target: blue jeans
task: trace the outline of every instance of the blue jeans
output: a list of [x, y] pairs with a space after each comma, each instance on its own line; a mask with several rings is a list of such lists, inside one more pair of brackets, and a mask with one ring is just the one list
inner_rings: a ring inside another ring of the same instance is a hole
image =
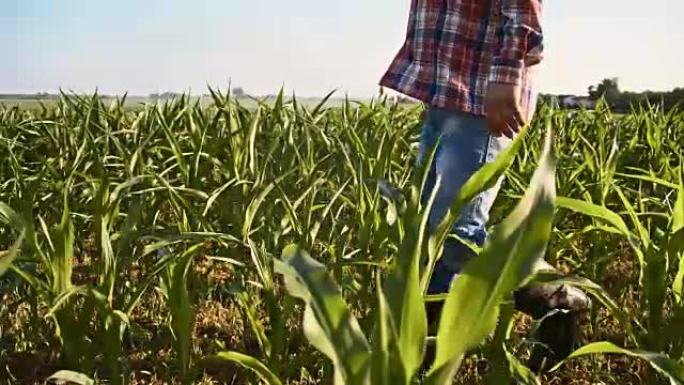
[[[429, 218], [429, 225], [432, 230], [438, 225], [466, 181], [483, 165], [494, 160], [500, 152], [510, 144], [511, 140], [505, 137], [498, 138], [489, 134], [485, 118], [465, 113], [436, 108], [430, 108], [427, 112], [422, 128], [418, 161], [419, 165], [434, 146], [439, 142], [429, 173], [423, 196], [424, 201], [429, 198], [434, 188], [437, 175], [441, 175], [441, 182]], [[453, 230], [456, 235], [479, 246], [483, 245], [487, 237], [487, 225], [490, 210], [496, 198], [501, 184], [500, 179], [496, 186], [480, 194], [462, 210]], [[451, 237], [445, 245], [442, 257], [436, 264], [428, 289], [429, 294], [447, 293], [453, 278], [475, 254], [469, 247]]]

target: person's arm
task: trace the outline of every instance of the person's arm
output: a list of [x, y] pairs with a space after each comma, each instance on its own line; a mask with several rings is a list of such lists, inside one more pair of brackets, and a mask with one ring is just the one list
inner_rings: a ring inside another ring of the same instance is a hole
[[520, 110], [520, 90], [524, 68], [541, 62], [543, 55], [543, 37], [541, 25], [542, 0], [501, 0], [502, 28], [502, 39], [499, 52], [494, 56], [488, 79], [489, 83], [485, 103], [486, 115], [489, 127], [492, 133], [498, 136], [503, 135], [511, 137], [525, 124], [525, 119]]
[[524, 67], [538, 64], [543, 59], [543, 36], [541, 24], [542, 0], [501, 0], [502, 30], [502, 39], [499, 52], [495, 55], [489, 76], [489, 82], [520, 85]]

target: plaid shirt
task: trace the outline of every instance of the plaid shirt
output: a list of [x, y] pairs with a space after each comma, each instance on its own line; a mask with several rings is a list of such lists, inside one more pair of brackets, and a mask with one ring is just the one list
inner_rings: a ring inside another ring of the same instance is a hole
[[484, 96], [489, 82], [515, 84], [522, 87], [521, 106], [523, 114], [530, 118], [534, 111], [536, 101], [531, 76], [536, 64], [542, 60], [543, 47], [540, 20], [542, 9], [542, 0], [412, 0], [406, 41], [379, 84], [415, 98], [431, 106], [457, 110], [478, 115], [485, 115]]

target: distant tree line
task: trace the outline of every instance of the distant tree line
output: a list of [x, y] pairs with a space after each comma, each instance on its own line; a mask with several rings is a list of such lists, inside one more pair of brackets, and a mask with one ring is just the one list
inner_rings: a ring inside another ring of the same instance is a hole
[[[634, 107], [650, 105], [655, 106], [659, 106], [665, 110], [669, 110], [678, 106], [684, 108], [684, 88], [675, 88], [670, 91], [655, 91], [633, 92], [620, 90], [619, 83], [617, 78], [606, 78], [596, 85], [593, 85], [588, 88], [588, 96], [560, 95], [551, 95], [545, 94], [540, 96], [543, 100], [554, 105], [558, 105], [562, 107], [592, 107], [599, 99], [603, 98], [613, 111], [627, 113]], [[572, 101], [569, 105], [566, 101]]]
[[180, 97], [184, 94], [180, 93], [172, 92], [165, 92], [163, 93], [153, 93], [148, 95], [149, 100], [150, 99], [171, 99]]
[[55, 98], [59, 95], [53, 95], [46, 92], [41, 92], [33, 94], [0, 94], [0, 99], [28, 100], [35, 100], [50, 99]]
[[595, 87], [593, 86], [589, 88], [589, 95], [592, 99], [596, 100], [603, 96], [608, 104], [615, 110], [626, 112], [633, 106], [642, 104], [659, 105], [668, 110], [678, 106], [684, 106], [684, 88], [676, 88], [670, 91], [662, 92], [647, 91], [638, 93], [629, 91], [623, 92], [620, 90], [617, 77], [609, 79], [605, 79]]
[[[561, 95], [543, 94], [539, 97], [548, 104], [565, 108], [581, 108], [592, 109], [598, 100], [603, 98], [613, 111], [626, 113], [630, 111], [633, 106], [646, 105], [656, 105], [668, 110], [678, 106], [684, 109], [684, 87], [675, 88], [670, 91], [652, 91], [638, 92], [620, 91], [618, 78], [605, 78], [599, 84], [588, 87], [588, 95], [579, 96], [575, 95]], [[42, 100], [58, 98], [59, 94], [50, 94], [45, 91], [32, 94], [0, 94], [0, 99], [37, 100]], [[184, 94], [173, 92], [166, 92], [162, 93], [153, 93], [147, 96], [151, 99], [171, 99], [179, 97]], [[240, 98], [250, 95], [241, 87], [233, 87], [231, 91], [232, 96]], [[400, 103], [412, 103], [416, 101], [411, 98], [397, 94], [393, 99]], [[99, 95], [104, 98], [111, 97], [107, 95]], [[266, 97], [275, 97], [275, 95], [269, 95]]]

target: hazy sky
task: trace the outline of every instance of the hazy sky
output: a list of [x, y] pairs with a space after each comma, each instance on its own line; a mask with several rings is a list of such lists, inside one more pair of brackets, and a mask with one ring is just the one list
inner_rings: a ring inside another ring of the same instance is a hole
[[[320, 95], [336, 87], [358, 97], [375, 95], [378, 80], [403, 41], [410, 0], [10, 0], [0, 0], [0, 92], [54, 91], [60, 88], [91, 92], [97, 85], [102, 92], [144, 94], [166, 90], [204, 92], [206, 83], [225, 87], [229, 80], [255, 94], [274, 93], [282, 84], [302, 95]], [[618, 77], [624, 90], [669, 89], [684, 84], [684, 0], [545, 0], [546, 59], [541, 72], [541, 92], [581, 92], [604, 77]]]

